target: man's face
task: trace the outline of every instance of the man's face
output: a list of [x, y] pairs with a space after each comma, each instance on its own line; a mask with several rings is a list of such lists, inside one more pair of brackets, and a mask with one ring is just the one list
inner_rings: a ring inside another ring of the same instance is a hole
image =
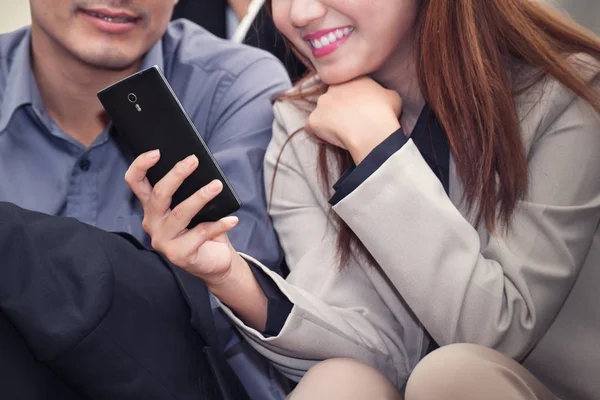
[[79, 61], [96, 68], [117, 70], [129, 67], [138, 61], [163, 35], [171, 18], [174, 6], [178, 0], [30, 0], [32, 19], [32, 29], [34, 34], [44, 37], [43, 43], [48, 43]]

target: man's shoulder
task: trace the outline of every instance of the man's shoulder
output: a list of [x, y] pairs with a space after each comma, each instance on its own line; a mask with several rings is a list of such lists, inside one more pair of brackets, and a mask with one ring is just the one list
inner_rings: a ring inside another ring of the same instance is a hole
[[[264, 78], [275, 79], [288, 78], [284, 68], [278, 60], [268, 52], [252, 47], [216, 37], [205, 29], [187, 20], [181, 19], [171, 23], [162, 41], [166, 73], [176, 74], [179, 69], [192, 68], [206, 75], [224, 75], [235, 78], [241, 74], [254, 64], [258, 63], [269, 66], [269, 76], [264, 73]], [[280, 72], [280, 76], [273, 76], [273, 70]], [[260, 80], [261, 74], [253, 78]]]
[[22, 42], [27, 39], [29, 28], [25, 27], [10, 33], [0, 34], [0, 88], [4, 87], [4, 80], [8, 74], [12, 66], [14, 56]]
[[251, 105], [250, 109], [254, 110], [253, 123], [262, 125], [268, 117], [267, 125], [272, 124], [272, 110], [270, 99], [278, 93], [287, 90], [290, 85], [286, 70], [278, 60], [267, 52], [218, 38], [192, 22], [180, 20], [171, 23], [161, 42], [163, 55], [163, 70], [174, 91], [198, 128], [205, 133], [205, 139], [210, 138], [218, 122], [229, 118], [234, 115], [243, 120], [242, 115], [234, 112], [245, 105]]

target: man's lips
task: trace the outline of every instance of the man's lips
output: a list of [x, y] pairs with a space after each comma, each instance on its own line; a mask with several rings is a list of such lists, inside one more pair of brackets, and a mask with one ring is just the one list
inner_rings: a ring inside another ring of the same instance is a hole
[[133, 30], [141, 19], [133, 14], [124, 11], [105, 9], [81, 9], [80, 14], [84, 19], [98, 30], [104, 33], [113, 35], [118, 34], [125, 34]]
[[124, 11], [119, 11], [107, 9], [82, 9], [81, 12], [89, 16], [107, 21], [107, 22], [120, 23], [135, 23], [139, 18], [132, 14]]

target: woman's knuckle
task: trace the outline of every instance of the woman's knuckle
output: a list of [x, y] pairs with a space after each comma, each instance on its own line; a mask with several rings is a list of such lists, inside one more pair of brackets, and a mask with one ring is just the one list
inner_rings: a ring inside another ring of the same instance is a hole
[[198, 200], [203, 203], [205, 203], [207, 202], [214, 197], [214, 195], [207, 186], [203, 188], [198, 193]]
[[179, 161], [176, 166], [177, 167], [173, 169], [173, 173], [179, 178], [183, 178], [189, 174], [189, 164], [187, 164], [186, 159]]
[[131, 184], [133, 182], [132, 177], [132, 173], [131, 169], [128, 169], [125, 174], [124, 179], [126, 183]]
[[208, 236], [208, 229], [206, 226], [202, 226], [197, 229], [197, 235], [200, 241], [202, 241], [202, 242], [206, 240]]
[[159, 183], [157, 184], [156, 184], [152, 192], [153, 197], [161, 200], [166, 198], [168, 197], [167, 192], [163, 185]]
[[167, 255], [164, 250], [163, 252], [163, 244], [161, 240], [155, 237], [152, 237], [151, 240], [151, 247], [156, 250], [166, 255]]
[[148, 218], [149, 217], [144, 217], [142, 221], [142, 227], [145, 232], [150, 233], [151, 227], [151, 223]]
[[328, 96], [325, 94], [318, 97], [316, 104], [317, 104], [317, 108], [325, 106], [323, 105], [327, 103]]
[[180, 221], [184, 219], [186, 215], [186, 214], [181, 206], [178, 206], [173, 209], [172, 208], [171, 214], [172, 218], [178, 221]]

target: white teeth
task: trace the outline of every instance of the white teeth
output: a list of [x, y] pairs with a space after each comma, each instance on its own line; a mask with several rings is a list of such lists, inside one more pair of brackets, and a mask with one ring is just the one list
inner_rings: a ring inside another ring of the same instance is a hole
[[311, 45], [316, 49], [320, 49], [342, 39], [350, 34], [355, 29], [352, 27], [347, 27], [343, 29], [337, 29], [325, 35], [318, 39], [314, 39], [310, 40]]
[[86, 12], [87, 14], [100, 19], [104, 19], [105, 21], [112, 22], [117, 22], [121, 23], [132, 22], [136, 20], [134, 18], [120, 17], [112, 17], [106, 16], [102, 14], [94, 12]]

